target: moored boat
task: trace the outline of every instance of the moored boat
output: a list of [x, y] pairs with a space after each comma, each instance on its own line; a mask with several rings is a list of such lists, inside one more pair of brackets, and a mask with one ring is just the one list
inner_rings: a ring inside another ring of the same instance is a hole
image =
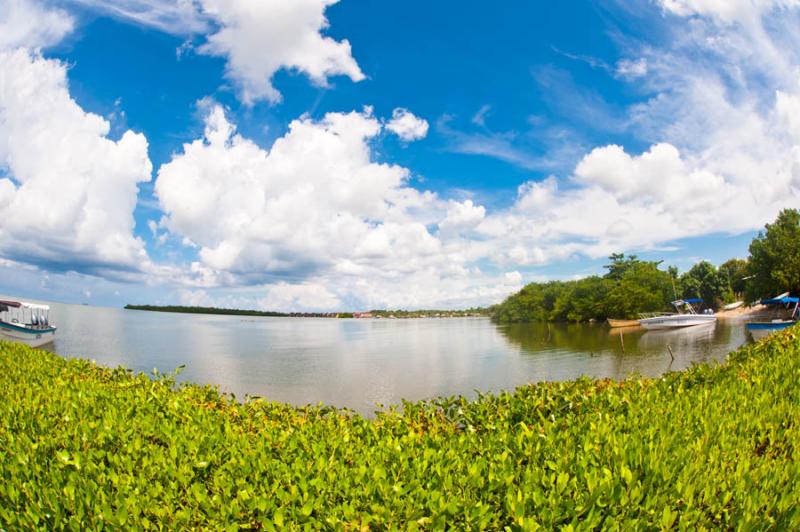
[[31, 347], [38, 347], [52, 342], [55, 338], [57, 328], [49, 322], [49, 306], [23, 302], [0, 300], [0, 340], [23, 343]]
[[643, 315], [639, 322], [645, 329], [651, 330], [670, 329], [707, 324], [716, 322], [716, 315], [705, 313], [698, 313], [693, 305], [703, 302], [699, 299], [687, 299], [674, 301], [672, 303], [676, 310], [684, 312], [652, 314]]
[[783, 294], [776, 298], [759, 301], [761, 304], [767, 306], [782, 306], [788, 315], [786, 318], [768, 319], [753, 320], [746, 323], [746, 328], [755, 341], [765, 337], [774, 332], [780, 330], [785, 329], [797, 323], [798, 319], [798, 307], [800, 304], [800, 298], [792, 297]]
[[639, 320], [616, 319], [608, 318], [607, 317], [607, 321], [610, 327], [614, 328], [621, 327], [630, 327], [639, 325]]
[[737, 301], [726, 305], [721, 308], [724, 310], [733, 310], [738, 308], [742, 306], [744, 303], [743, 301]]

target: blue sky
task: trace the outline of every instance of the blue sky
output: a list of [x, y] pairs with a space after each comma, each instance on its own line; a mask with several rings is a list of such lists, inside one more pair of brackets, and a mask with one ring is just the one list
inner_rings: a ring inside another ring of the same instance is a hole
[[163, 1], [159, 0], [2, 0], [0, 8], [0, 140], [0, 293], [96, 304], [177, 303], [296, 310], [330, 310], [387, 307], [460, 307], [495, 303], [527, 282], [600, 273], [608, 253], [623, 251], [688, 269], [695, 261], [745, 257], [750, 239], [783, 208], [798, 206], [800, 195], [800, 84], [797, 77], [798, 3], [773, 1], [657, 0], [650, 2], [369, 2], [362, 0], [230, 0]]

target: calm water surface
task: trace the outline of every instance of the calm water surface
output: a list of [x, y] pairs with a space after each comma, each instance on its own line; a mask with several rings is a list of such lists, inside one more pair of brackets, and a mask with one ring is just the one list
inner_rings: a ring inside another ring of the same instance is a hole
[[[743, 321], [719, 320], [715, 326], [695, 327], [666, 332], [626, 330], [621, 335], [600, 324], [535, 324], [498, 326], [483, 318], [383, 320], [273, 318], [171, 314], [51, 303], [51, 319], [59, 328], [57, 340], [48, 348], [61, 355], [95, 359], [99, 363], [112, 366], [121, 365], [140, 371], [170, 372], [180, 365], [187, 366], [180, 378], [199, 383], [216, 384], [240, 398], [247, 394], [299, 405], [322, 402], [371, 414], [378, 404], [397, 404], [402, 399], [416, 400], [446, 395], [505, 390], [530, 382], [573, 379], [582, 376], [623, 378], [633, 372], [653, 377], [669, 370], [680, 370], [696, 362], [718, 361], [747, 341]], [[675, 353], [672, 361], [667, 346]]]

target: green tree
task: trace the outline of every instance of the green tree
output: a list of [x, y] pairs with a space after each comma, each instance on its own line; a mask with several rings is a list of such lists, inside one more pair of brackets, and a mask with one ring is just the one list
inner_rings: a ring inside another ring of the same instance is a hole
[[656, 262], [639, 262], [627, 270], [609, 293], [607, 301], [607, 316], [618, 318], [636, 318], [639, 313], [665, 310], [672, 297], [672, 281], [669, 273], [659, 270]]
[[707, 261], [701, 261], [693, 266], [690, 270], [681, 276], [680, 283], [682, 290], [682, 297], [687, 298], [701, 298], [707, 306], [714, 309], [718, 308], [719, 304], [724, 298], [727, 287], [727, 283], [712, 264]]
[[732, 258], [721, 265], [718, 269], [719, 274], [727, 285], [725, 301], [732, 301], [740, 296], [745, 291], [746, 283], [749, 272], [748, 262], [742, 259]]
[[765, 232], [761, 232], [754, 238], [749, 247], [750, 255], [749, 263], [750, 267], [750, 272], [753, 277], [747, 284], [746, 292], [750, 299], [773, 296], [784, 291], [789, 291], [796, 294], [800, 292], [800, 212], [796, 209], [784, 209], [780, 213], [774, 223], [765, 225]]
[[576, 322], [592, 320], [604, 320], [607, 316], [607, 296], [613, 286], [613, 281], [596, 276], [592, 276], [565, 284], [564, 288], [557, 298], [550, 318], [556, 321], [571, 321]]
[[636, 255], [629, 255], [626, 259], [624, 253], [612, 253], [609, 257], [611, 263], [603, 267], [608, 269], [608, 273], [604, 276], [606, 279], [619, 280], [622, 278], [626, 271], [638, 264], [643, 263], [637, 257]]

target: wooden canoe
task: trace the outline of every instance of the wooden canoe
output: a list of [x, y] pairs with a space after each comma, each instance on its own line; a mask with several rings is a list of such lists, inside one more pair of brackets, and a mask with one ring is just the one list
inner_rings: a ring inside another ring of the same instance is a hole
[[607, 321], [610, 327], [614, 328], [619, 327], [624, 327], [639, 326], [639, 320], [614, 319], [608, 318]]

